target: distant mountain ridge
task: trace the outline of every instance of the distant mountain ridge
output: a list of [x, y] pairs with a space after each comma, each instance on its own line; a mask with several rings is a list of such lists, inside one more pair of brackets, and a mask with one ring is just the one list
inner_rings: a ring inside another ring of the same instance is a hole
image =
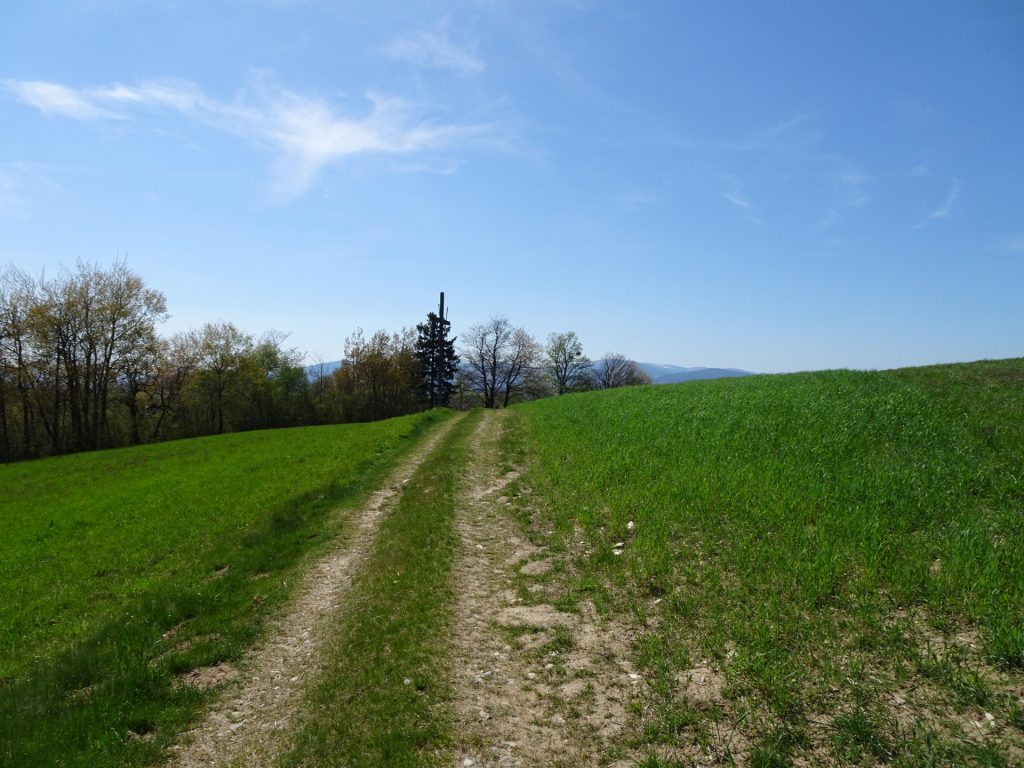
[[[751, 371], [729, 368], [697, 367], [685, 367], [667, 364], [638, 363], [639, 367], [649, 376], [653, 384], [670, 384], [696, 380], [702, 380], [745, 376], [754, 375]], [[306, 374], [311, 380], [322, 374], [327, 376], [342, 366], [342, 361], [332, 361], [305, 366]], [[599, 360], [594, 362], [595, 366], [599, 364]]]
[[654, 384], [670, 384], [688, 381], [749, 376], [755, 373], [741, 369], [727, 368], [701, 367], [685, 367], [666, 364], [638, 363], [639, 367], [649, 376]]
[[307, 376], [310, 380], [314, 380], [321, 375], [325, 376], [329, 375], [342, 366], [342, 361], [337, 360], [327, 362], [310, 364], [304, 367]]

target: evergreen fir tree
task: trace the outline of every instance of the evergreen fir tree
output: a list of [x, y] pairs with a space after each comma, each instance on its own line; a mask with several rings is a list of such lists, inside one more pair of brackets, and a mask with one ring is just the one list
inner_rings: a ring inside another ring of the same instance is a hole
[[418, 337], [413, 351], [420, 364], [421, 376], [418, 394], [429, 407], [444, 406], [448, 405], [452, 393], [454, 380], [459, 359], [455, 351], [455, 338], [447, 339], [451, 323], [446, 319], [433, 312], [429, 312], [425, 323], [417, 324]]

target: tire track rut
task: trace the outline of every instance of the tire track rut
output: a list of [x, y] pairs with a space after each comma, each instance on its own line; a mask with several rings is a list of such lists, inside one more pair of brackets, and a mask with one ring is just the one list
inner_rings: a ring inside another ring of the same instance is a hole
[[600, 618], [591, 604], [583, 602], [575, 614], [559, 610], [552, 603], [559, 571], [568, 568], [567, 556], [557, 556], [530, 542], [511, 514], [506, 488], [520, 477], [518, 469], [501, 474], [498, 445], [507, 414], [487, 412], [473, 436], [473, 457], [467, 471], [458, 527], [463, 549], [454, 571], [458, 597], [455, 622], [453, 680], [456, 721], [455, 765], [506, 768], [532, 766], [633, 765], [635, 758], [620, 743], [630, 723], [629, 704], [644, 685], [629, 663], [631, 631]]

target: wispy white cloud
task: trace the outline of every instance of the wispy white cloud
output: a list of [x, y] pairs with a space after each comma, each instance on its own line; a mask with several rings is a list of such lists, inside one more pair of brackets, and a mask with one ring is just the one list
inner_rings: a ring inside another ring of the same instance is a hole
[[871, 181], [871, 177], [861, 170], [851, 165], [847, 165], [847, 167], [838, 173], [836, 179], [837, 183], [845, 187], [859, 187]]
[[745, 195], [741, 185], [735, 177], [728, 175], [722, 175], [721, 180], [725, 188], [722, 192], [722, 197], [744, 213], [749, 220], [758, 224], [762, 223], [762, 219], [756, 208]]
[[457, 43], [450, 39], [446, 22], [438, 28], [433, 30], [423, 30], [394, 38], [384, 48], [385, 55], [394, 60], [408, 63], [418, 67], [449, 70], [465, 76], [480, 75], [485, 69], [485, 62], [477, 53], [478, 43], [474, 41]]
[[366, 154], [409, 155], [438, 151], [469, 143], [497, 145], [495, 126], [433, 120], [424, 106], [371, 92], [366, 98], [369, 109], [358, 115], [343, 114], [321, 97], [302, 94], [280, 86], [270, 76], [261, 75], [231, 101], [213, 98], [192, 82], [170, 80], [77, 89], [54, 83], [5, 80], [3, 89], [44, 112], [87, 121], [118, 119], [142, 110], [168, 111], [246, 139], [274, 153], [273, 196], [282, 203], [303, 195], [324, 168], [345, 158]]
[[[761, 179], [784, 184], [791, 190], [797, 177], [809, 180], [805, 189], [811, 194], [812, 208], [806, 212], [814, 226], [820, 229], [828, 229], [838, 224], [849, 210], [863, 208], [869, 204], [877, 179], [854, 158], [828, 151], [825, 145], [826, 135], [821, 127], [819, 114], [812, 111], [797, 114], [769, 125], [743, 138], [699, 140], [675, 136], [665, 142], [707, 156], [731, 156], [730, 165], [747, 162], [745, 156], [756, 158]], [[720, 194], [736, 207], [748, 213], [753, 221], [762, 222], [762, 217], [754, 205], [732, 177], [721, 177], [726, 189]], [[765, 174], [773, 174], [769, 179]]]
[[131, 87], [120, 84], [106, 87], [96, 87], [83, 92], [96, 101], [126, 105], [136, 105], [162, 107], [187, 113], [194, 113], [203, 109], [216, 111], [215, 101], [207, 98], [201, 89], [193, 83], [169, 79], [160, 81], [150, 81]]
[[79, 91], [59, 84], [41, 81], [8, 80], [0, 82], [3, 89], [19, 100], [38, 109], [45, 114], [57, 115], [85, 121], [119, 119], [123, 116], [100, 107], [92, 97]]
[[960, 196], [961, 190], [961, 184], [959, 178], [955, 177], [951, 179], [949, 190], [942, 204], [937, 208], [931, 212], [921, 221], [912, 227], [915, 229], [921, 229], [932, 222], [946, 218], [953, 212], [956, 203]]
[[950, 215], [956, 202], [960, 195], [961, 185], [958, 178], [953, 178], [951, 182], [951, 186], [946, 198], [941, 206], [929, 214], [929, 219], [934, 220], [944, 218]]
[[911, 169], [911, 175], [918, 178], [928, 178], [931, 174], [931, 170], [929, 165], [926, 161], [918, 164]]
[[721, 194], [724, 198], [742, 210], [748, 212], [754, 211], [751, 203], [741, 195], [738, 191], [726, 190]]
[[809, 151], [818, 145], [823, 135], [821, 131], [817, 126], [817, 114], [808, 112], [783, 120], [763, 131], [748, 143], [747, 149], [781, 153], [804, 152]]

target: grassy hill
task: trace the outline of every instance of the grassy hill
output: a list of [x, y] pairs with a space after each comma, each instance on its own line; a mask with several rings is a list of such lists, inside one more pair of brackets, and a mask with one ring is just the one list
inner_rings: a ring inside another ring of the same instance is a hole
[[[456, 585], [450, 574], [460, 554], [456, 518], [473, 514], [497, 477], [501, 514], [518, 511], [546, 566], [526, 573], [516, 556], [507, 561], [522, 604], [570, 613], [590, 601], [628, 637], [635, 723], [607, 751], [608, 762], [646, 754], [645, 767], [697, 765], [1024, 765], [1024, 359], [880, 372], [837, 371], [742, 378], [596, 392], [537, 401], [505, 413], [504, 454], [474, 492], [463, 480], [479, 427], [498, 424], [478, 414], [457, 423], [402, 488], [336, 617], [319, 677], [308, 689], [280, 765], [330, 765], [351, 751], [353, 764], [451, 764], [450, 746], [458, 740], [449, 670]], [[178, 734], [210, 705], [215, 689], [180, 683], [189, 672], [239, 660], [313, 560], [354, 529], [346, 514], [445, 413], [438, 412], [377, 423], [245, 433], [0, 466], [0, 765], [140, 765], [161, 763]], [[568, 629], [541, 647], [546, 661], [575, 643]], [[531, 658], [537, 680], [557, 679], [556, 664]], [[479, 607], [483, 617], [501, 614], [502, 604]], [[572, 703], [558, 717], [579, 717]], [[595, 684], [578, 695], [603, 696]]]
[[344, 515], [328, 514], [370, 490], [425, 429], [445, 415], [438, 412], [369, 424], [249, 432], [0, 466], [0, 691], [0, 765], [117, 765], [155, 760], [168, 740], [206, 702], [206, 691], [174, 683], [186, 671], [237, 659], [258, 634], [266, 615], [287, 598], [303, 558], [320, 550], [346, 527]]
[[520, 409], [526, 453], [534, 456], [531, 482], [543, 498], [550, 545], [575, 553], [577, 572], [566, 603], [587, 594], [605, 611], [632, 611], [647, 628], [634, 642], [654, 692], [638, 741], [653, 746], [651, 765], [690, 764], [657, 745], [688, 745], [690, 759], [704, 750], [743, 752], [754, 765], [780, 765], [826, 753], [840, 763], [890, 761], [900, 764], [1011, 764], [1020, 759], [1024, 649], [1024, 360], [1011, 360], [882, 372], [840, 371], [746, 378], [596, 393], [536, 402]]

